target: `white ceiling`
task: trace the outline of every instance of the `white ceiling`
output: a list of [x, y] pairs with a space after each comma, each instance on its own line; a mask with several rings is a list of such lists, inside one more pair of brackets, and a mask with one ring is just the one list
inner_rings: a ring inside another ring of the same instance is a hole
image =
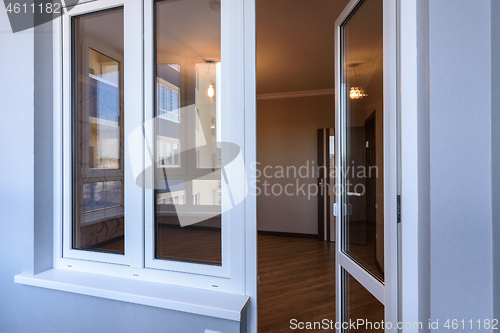
[[[256, 14], [257, 20], [257, 93], [262, 94], [329, 89], [334, 89], [334, 28], [336, 20], [349, 0], [257, 0]], [[348, 56], [347, 60], [348, 64], [357, 63], [355, 84], [363, 87], [369, 95], [369, 99], [380, 98], [382, 74], [381, 60], [382, 54], [382, 0], [367, 0], [350, 20], [348, 24], [349, 37]], [[348, 76], [351, 80], [355, 72], [348, 65]]]
[[334, 65], [334, 26], [335, 20], [349, 0], [257, 0], [256, 8], [257, 52], [257, 93], [261, 94], [323, 89], [334, 89], [333, 69]]
[[221, 55], [221, 15], [220, 11], [215, 11], [211, 9], [210, 4], [211, 0], [170, 0], [157, 3], [157, 15], [158, 63], [182, 63], [183, 61], [196, 62], [201, 62], [204, 60], [220, 61]]

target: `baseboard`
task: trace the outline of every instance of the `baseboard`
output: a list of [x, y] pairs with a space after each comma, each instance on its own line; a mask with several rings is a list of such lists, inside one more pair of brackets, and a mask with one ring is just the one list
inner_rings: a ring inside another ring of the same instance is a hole
[[258, 231], [258, 235], [276, 236], [283, 237], [303, 238], [312, 239], [317, 239], [319, 235], [315, 234], [293, 233], [287, 232], [264, 231]]

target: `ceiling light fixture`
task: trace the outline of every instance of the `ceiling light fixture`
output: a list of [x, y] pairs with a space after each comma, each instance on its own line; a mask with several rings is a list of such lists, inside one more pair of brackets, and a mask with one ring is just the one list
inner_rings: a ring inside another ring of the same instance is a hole
[[349, 93], [351, 99], [355, 99], [356, 100], [361, 98], [367, 96], [364, 92], [362, 88], [361, 90], [359, 87], [351, 87], [350, 91], [350, 95]]
[[[352, 86], [350, 90], [350, 91], [349, 95], [351, 99], [355, 100], [368, 96], [364, 91], [363, 89], [357, 86]], [[356, 68], [356, 67], [360, 65], [362, 63], [354, 63], [350, 65], [353, 68], [354, 72], [354, 77], [360, 77], [361, 75], [357, 73]]]
[[210, 70], [211, 65], [214, 64], [214, 61], [210, 60], [206, 60], [204, 59], [205, 62], [209, 64], [208, 68], [205, 74], [209, 74], [212, 82], [212, 84], [210, 84], [207, 92], [208, 96], [212, 98], [214, 96], [215, 92], [215, 90], [213, 84], [213, 78], [211, 73]]

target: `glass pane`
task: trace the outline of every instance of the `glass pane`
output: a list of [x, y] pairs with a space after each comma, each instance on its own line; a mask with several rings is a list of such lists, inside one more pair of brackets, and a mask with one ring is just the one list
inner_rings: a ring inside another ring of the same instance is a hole
[[221, 185], [220, 112], [221, 102], [220, 85], [221, 61], [220, 7], [200, 0], [186, 0], [182, 1], [155, 1], [156, 25], [156, 111], [156, 201], [156, 258], [161, 259], [177, 260], [217, 265], [222, 265], [221, 244]]
[[197, 89], [195, 89], [196, 107], [196, 114], [197, 118], [196, 122], [195, 141], [197, 156], [196, 168], [220, 168], [220, 150], [216, 143], [220, 141], [220, 98], [217, 98], [215, 89], [220, 88], [219, 84], [220, 80], [220, 62], [195, 63], [197, 76]]
[[344, 332], [384, 332], [384, 305], [381, 303], [354, 278], [346, 271], [344, 269], [344, 293], [345, 309], [343, 322], [349, 323], [354, 322], [357, 324], [353, 326], [349, 325], [349, 328]]
[[377, 277], [383, 280], [384, 276], [384, 199], [383, 176], [383, 35], [383, 1], [364, 1], [343, 25], [342, 47], [343, 57], [343, 76], [345, 91], [344, 99], [346, 108], [345, 121], [345, 155], [343, 161], [343, 168], [345, 185], [343, 195], [348, 208], [343, 223], [343, 251]]
[[124, 254], [123, 165], [123, 27], [123, 9], [116, 9], [89, 15], [73, 18], [73, 70], [74, 76], [73, 89], [73, 171], [73, 248], [85, 250], [103, 251]]
[[192, 180], [193, 201], [193, 205], [214, 206], [220, 206], [222, 198], [221, 197], [221, 180]]
[[89, 165], [90, 168], [120, 169], [120, 127], [118, 124], [120, 115], [119, 102], [120, 102], [119, 87], [120, 80], [119, 75], [119, 62], [111, 58], [92, 49], [89, 49], [89, 84], [95, 95], [96, 102], [95, 107], [89, 109], [89, 118], [90, 122], [89, 131]]
[[105, 182], [83, 183], [83, 213], [86, 214], [85, 219], [89, 219], [89, 214], [88, 213], [107, 209], [115, 207], [120, 207], [122, 204], [122, 181], [107, 181]]

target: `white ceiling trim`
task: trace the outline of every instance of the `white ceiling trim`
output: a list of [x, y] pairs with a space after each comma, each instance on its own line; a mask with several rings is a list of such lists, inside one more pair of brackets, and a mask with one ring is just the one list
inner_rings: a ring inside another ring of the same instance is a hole
[[334, 95], [334, 89], [323, 89], [319, 90], [315, 90], [299, 91], [279, 93], [259, 94], [257, 96], [257, 100], [265, 100], [280, 99], [289, 98], [302, 97], [321, 96]]

